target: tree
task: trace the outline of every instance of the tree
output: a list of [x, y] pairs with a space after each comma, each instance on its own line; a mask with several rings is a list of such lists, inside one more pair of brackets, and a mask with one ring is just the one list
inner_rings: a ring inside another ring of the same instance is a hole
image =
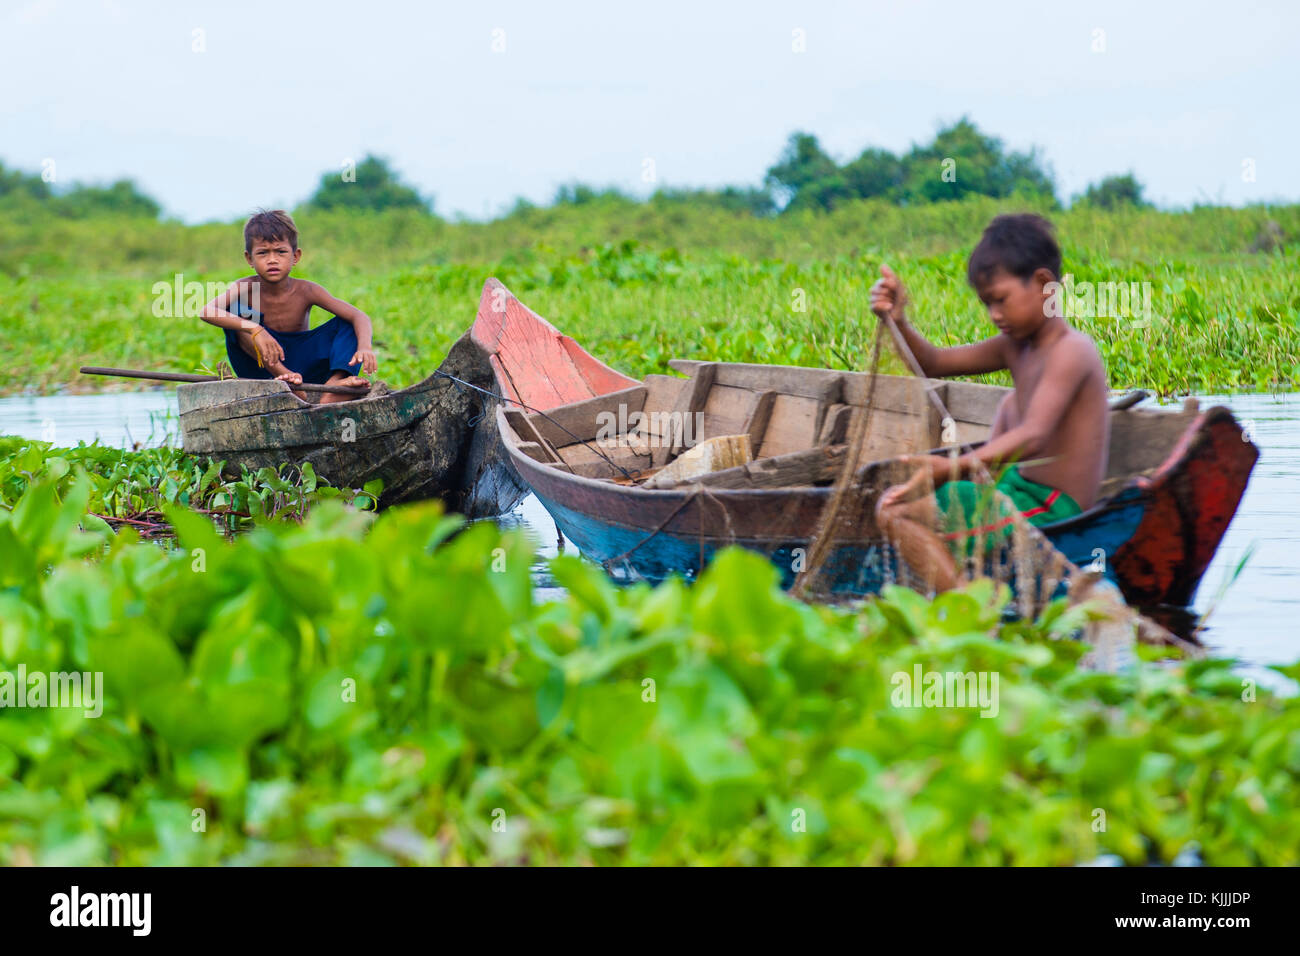
[[1131, 172], [1123, 175], [1113, 175], [1105, 177], [1099, 182], [1089, 186], [1084, 194], [1077, 201], [1104, 209], [1112, 209], [1123, 206], [1138, 208], [1149, 208], [1151, 204], [1144, 200], [1142, 185]]
[[626, 203], [634, 201], [614, 186], [597, 188], [581, 183], [562, 184], [558, 187], [553, 201], [553, 205], [583, 205], [591, 203], [612, 201]]
[[353, 177], [346, 172], [322, 174], [318, 187], [307, 203], [307, 207], [322, 210], [355, 210], [378, 211], [404, 208], [417, 209], [427, 213], [432, 213], [432, 199], [426, 200], [413, 188], [401, 182], [386, 160], [372, 155], [367, 155], [355, 168]]
[[651, 196], [651, 202], [660, 206], [669, 206], [687, 204], [695, 206], [709, 206], [729, 212], [740, 212], [759, 217], [772, 216], [777, 210], [770, 190], [764, 188], [727, 186], [719, 190], [712, 189], [660, 188]]
[[48, 199], [52, 194], [50, 187], [38, 174], [26, 174], [19, 170], [9, 170], [0, 162], [0, 199], [5, 199], [23, 196], [34, 199]]
[[906, 202], [929, 202], [956, 199], [971, 195], [1005, 198], [1014, 194], [1055, 198], [1055, 188], [1050, 172], [1041, 165], [1037, 153], [1006, 153], [1001, 139], [983, 134], [968, 118], [964, 117], [955, 123], [940, 130], [929, 145], [913, 147], [903, 160], [905, 169], [902, 197]]
[[793, 133], [777, 163], [767, 171], [766, 182], [784, 202], [783, 210], [816, 209], [830, 210], [849, 199], [885, 198], [899, 203], [921, 203], [958, 199], [972, 194], [1001, 198], [1013, 196], [1056, 202], [1054, 179], [1035, 149], [1027, 153], [1007, 152], [1001, 140], [983, 133], [966, 117], [940, 130], [929, 145], [915, 145], [903, 158], [881, 148], [867, 148], [854, 160], [841, 167], [823, 150], [813, 134]]
[[766, 172], [765, 183], [777, 193], [779, 199], [788, 205], [796, 198], [801, 190], [813, 183], [833, 176], [838, 172], [837, 164], [821, 147], [816, 137], [807, 133], [797, 132], [791, 135], [783, 152], [776, 163]]
[[72, 218], [83, 218], [102, 215], [130, 217], [157, 218], [162, 210], [160, 204], [152, 198], [140, 191], [131, 179], [119, 179], [107, 187], [78, 184], [74, 184], [68, 192], [56, 198], [54, 203], [59, 213]]
[[841, 171], [849, 189], [856, 198], [896, 198], [904, 181], [904, 169], [902, 161], [890, 151], [877, 148], [867, 148]]

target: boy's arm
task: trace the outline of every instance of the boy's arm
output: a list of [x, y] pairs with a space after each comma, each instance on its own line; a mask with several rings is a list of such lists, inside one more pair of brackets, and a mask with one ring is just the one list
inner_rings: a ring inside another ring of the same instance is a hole
[[925, 375], [934, 378], [987, 373], [1007, 368], [1008, 364], [1004, 349], [1005, 341], [1003, 335], [994, 336], [973, 344], [946, 348], [933, 345], [908, 323], [905, 316], [906, 294], [901, 282], [887, 265], [881, 265], [882, 278], [873, 285], [871, 291], [871, 308], [882, 321], [892, 322], [899, 330]]
[[982, 462], [986, 467], [1022, 462], [1040, 456], [1090, 372], [1093, 357], [1087, 340], [1077, 339], [1063, 342], [1049, 354], [1029, 406], [1020, 424], [1006, 431], [958, 459], [956, 472], [951, 471], [948, 459], [940, 456], [935, 465], [935, 480], [952, 480], [978, 471], [978, 463]]
[[308, 296], [310, 303], [326, 310], [352, 324], [356, 334], [358, 346], [352, 362], [361, 362], [366, 372], [373, 373], [377, 368], [377, 360], [373, 351], [373, 325], [368, 315], [349, 303], [334, 296], [317, 283], [311, 283], [308, 287]]
[[252, 354], [261, 356], [262, 364], [270, 368], [283, 361], [284, 355], [283, 349], [271, 335], [263, 331], [260, 324], [230, 312], [225, 308], [232, 299], [238, 296], [240, 283], [236, 282], [204, 306], [199, 317], [204, 321], [224, 329], [236, 331], [243, 348]]
[[238, 297], [240, 283], [236, 282], [231, 284], [228, 289], [219, 294], [202, 308], [200, 316], [203, 320], [221, 328], [247, 332], [260, 326], [257, 323], [227, 311], [226, 307], [231, 300]]

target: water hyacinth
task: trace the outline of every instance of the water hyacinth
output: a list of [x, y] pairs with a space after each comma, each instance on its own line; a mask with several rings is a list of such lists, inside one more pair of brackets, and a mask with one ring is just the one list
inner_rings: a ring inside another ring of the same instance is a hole
[[[1300, 772], [1300, 700], [1251, 687], [1224, 661], [1140, 663], [1116, 675], [1079, 669], [1081, 612], [1054, 603], [1037, 622], [1005, 623], [1006, 594], [985, 581], [930, 601], [897, 587], [856, 611], [802, 605], [778, 589], [771, 565], [746, 551], [725, 552], [695, 584], [618, 587], [580, 558], [558, 557], [552, 569], [566, 596], [542, 603], [533, 596], [531, 543], [485, 522], [468, 528], [432, 503], [372, 514], [324, 500], [302, 521], [261, 520], [248, 534], [223, 538], [208, 517], [170, 504], [163, 508], [178, 537], [171, 548], [82, 521], [92, 493], [88, 478], [36, 480], [0, 516], [0, 670], [102, 673], [105, 698], [99, 718], [60, 708], [7, 710], [0, 721], [0, 863], [622, 863], [1071, 864], [1115, 857], [1131, 864], [1183, 860], [1194, 843], [1206, 864], [1296, 864], [1300, 822], [1290, 811]], [[996, 675], [997, 708], [965, 700], [899, 698], [899, 674]]]

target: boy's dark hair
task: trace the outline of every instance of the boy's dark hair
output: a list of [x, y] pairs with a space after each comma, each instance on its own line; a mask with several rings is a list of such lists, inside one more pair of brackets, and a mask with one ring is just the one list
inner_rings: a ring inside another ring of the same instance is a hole
[[1058, 282], [1061, 274], [1061, 250], [1055, 238], [1052, 225], [1042, 217], [1031, 213], [996, 216], [985, 229], [968, 262], [968, 281], [973, 288], [988, 281], [997, 270], [1001, 269], [1026, 282], [1038, 268], [1046, 268]]
[[277, 241], [288, 241], [292, 249], [297, 250], [298, 233], [293, 218], [283, 210], [268, 211], [261, 209], [248, 220], [244, 229], [245, 250], [250, 253], [254, 241], [272, 242]]

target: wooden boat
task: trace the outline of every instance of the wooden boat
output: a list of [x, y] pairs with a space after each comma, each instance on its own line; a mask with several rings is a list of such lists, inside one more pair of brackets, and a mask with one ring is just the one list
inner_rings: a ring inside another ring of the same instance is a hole
[[[478, 315], [472, 336], [481, 343], [498, 343], [490, 359], [501, 393], [511, 400], [496, 407], [495, 443], [514, 473], [498, 481], [518, 481], [532, 490], [563, 531], [590, 558], [655, 581], [675, 572], [692, 578], [721, 547], [737, 544], [768, 555], [790, 585], [801, 549], [806, 550], [841, 464], [850, 420], [863, 412], [869, 380], [865, 374], [797, 367], [676, 361], [669, 364], [688, 378], [652, 374], [639, 382], [606, 367], [492, 281], [484, 292], [504, 301]], [[1103, 569], [1136, 607], [1187, 606], [1239, 503], [1258, 453], [1226, 407], [1200, 409], [1190, 402], [1180, 411], [1112, 410], [1109, 468], [1097, 503], [1082, 515], [1040, 529], [1075, 564]], [[879, 376], [867, 450], [860, 465], [885, 470], [895, 455], [941, 445], [944, 437], [969, 445], [987, 438], [998, 405], [1010, 389], [972, 383]], [[870, 594], [881, 588], [889, 571], [873, 516], [874, 500], [864, 500], [856, 538], [838, 540], [826, 566], [832, 591], [847, 595]], [[646, 487], [644, 482], [689, 445], [684, 426], [692, 420], [702, 425], [690, 439], [747, 434], [755, 461], [664, 488]], [[954, 419], [946, 428], [923, 392], [935, 391]]]
[[437, 372], [407, 388], [334, 404], [314, 404], [296, 397], [285, 383], [272, 380], [239, 379], [178, 385], [178, 401], [183, 450], [208, 459], [225, 460], [227, 473], [237, 475], [241, 465], [253, 470], [285, 463], [311, 463], [317, 475], [340, 487], [360, 488], [376, 478], [384, 481], [379, 506], [436, 497], [474, 517], [496, 515], [518, 501], [492, 499], [492, 506], [505, 505], [497, 511], [473, 512], [473, 501], [488, 501], [484, 496], [472, 496], [463, 469], [471, 439], [490, 401], [461, 382], [488, 390], [495, 388], [495, 376], [485, 354], [467, 333], [456, 342]]

